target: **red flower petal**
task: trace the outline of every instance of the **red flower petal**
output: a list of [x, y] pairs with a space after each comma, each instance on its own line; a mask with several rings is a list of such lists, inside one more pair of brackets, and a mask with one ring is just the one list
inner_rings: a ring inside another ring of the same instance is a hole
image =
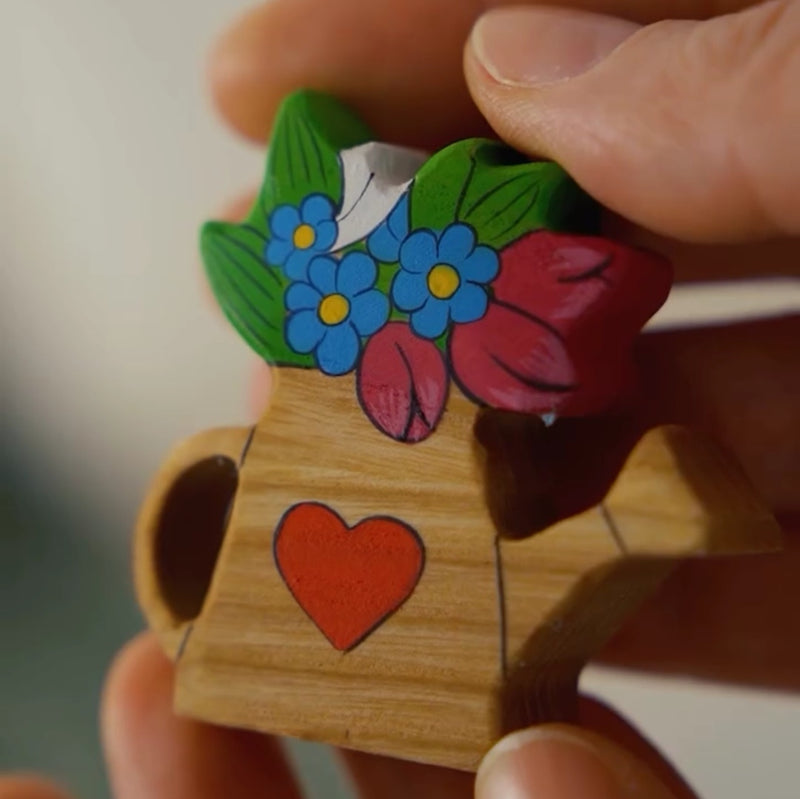
[[566, 337], [575, 326], [586, 328], [599, 322], [637, 333], [667, 298], [672, 282], [672, 272], [669, 262], [661, 256], [602, 238], [549, 232], [541, 230], [522, 237], [501, 252], [501, 272], [492, 286], [498, 300], [514, 304], [555, 326]]
[[563, 342], [557, 332], [514, 306], [492, 302], [483, 318], [473, 323], [455, 326], [450, 339], [450, 356], [457, 382], [468, 395], [493, 407], [530, 413], [545, 413], [557, 409], [563, 397], [573, 394], [576, 389], [576, 376]]
[[494, 407], [522, 412], [580, 416], [607, 411], [631, 390], [635, 376], [632, 357], [633, 341], [647, 320], [658, 310], [668, 295], [672, 278], [671, 268], [664, 258], [603, 239], [538, 231], [518, 240], [501, 253], [501, 272], [493, 284], [494, 300], [487, 315], [473, 324], [455, 327], [450, 342], [451, 361], [459, 384], [474, 397]]
[[448, 391], [449, 379], [443, 356], [434, 343], [416, 336], [405, 322], [391, 322], [368, 340], [358, 369], [357, 388], [360, 403], [365, 413], [377, 428], [396, 440], [412, 443], [421, 441], [433, 432], [443, 413]]

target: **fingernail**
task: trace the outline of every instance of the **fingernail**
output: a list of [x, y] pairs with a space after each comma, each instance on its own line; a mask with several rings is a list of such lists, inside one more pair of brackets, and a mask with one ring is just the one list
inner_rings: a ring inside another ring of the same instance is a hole
[[487, 13], [476, 23], [471, 35], [472, 51], [488, 73], [498, 82], [509, 85], [531, 87], [568, 79], [580, 75], [602, 60], [642, 26], [612, 17], [586, 12], [568, 10], [537, 8], [504, 8]]
[[584, 799], [618, 799], [628, 795], [620, 785], [613, 771], [606, 766], [599, 751], [583, 739], [562, 731], [543, 728], [533, 728], [506, 737], [487, 754], [476, 776], [475, 799]]

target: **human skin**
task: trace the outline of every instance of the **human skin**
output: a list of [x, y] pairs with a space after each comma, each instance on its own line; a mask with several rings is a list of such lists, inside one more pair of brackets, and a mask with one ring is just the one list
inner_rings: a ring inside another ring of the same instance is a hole
[[[554, 158], [611, 211], [606, 226], [613, 235], [667, 253], [682, 282], [800, 272], [800, 163], [795, 154], [800, 125], [800, 3], [735, 0], [573, 0], [567, 4], [579, 12], [466, 0], [276, 0], [254, 7], [219, 39], [210, 62], [211, 91], [222, 117], [239, 135], [264, 143], [280, 100], [294, 88], [311, 87], [335, 93], [361, 113], [383, 140], [434, 148], [467, 136], [494, 132], [531, 156]], [[708, 430], [729, 448], [781, 521], [786, 533], [782, 554], [683, 564], [601, 654], [601, 660], [625, 667], [794, 690], [800, 688], [800, 524], [800, 355], [800, 317], [737, 326], [647, 336], [641, 352], [648, 420], [696, 425]], [[117, 799], [214, 799], [234, 793], [247, 798], [300, 796], [275, 740], [175, 718], [170, 709], [173, 671], [147, 633], [123, 649], [109, 672], [101, 720], [112, 788]], [[688, 797], [692, 791], [644, 737], [610, 709], [586, 699], [577, 726], [545, 725], [505, 740], [487, 757], [476, 783], [466, 774], [350, 752], [339, 753], [365, 799], [414, 796], [424, 799], [547, 797]], [[0, 799], [64, 799], [59, 790], [37, 779], [0, 779]], [[270, 381], [264, 367], [258, 365], [251, 394], [254, 415], [263, 407]], [[238, 220], [250, 206], [252, 191], [229, 205], [223, 216]]]

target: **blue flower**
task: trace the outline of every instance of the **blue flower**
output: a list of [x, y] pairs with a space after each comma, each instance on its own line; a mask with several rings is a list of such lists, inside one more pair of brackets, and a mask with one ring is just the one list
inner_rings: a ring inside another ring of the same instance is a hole
[[404, 194], [386, 219], [369, 236], [367, 242], [367, 249], [377, 260], [386, 263], [393, 263], [398, 261], [401, 244], [408, 235], [409, 231], [409, 214], [408, 209], [409, 205], [408, 194]]
[[283, 267], [287, 276], [294, 280], [304, 280], [309, 262], [315, 257], [330, 250], [338, 236], [338, 227], [334, 219], [335, 209], [330, 199], [322, 194], [311, 194], [304, 199], [298, 208], [287, 204], [281, 205], [275, 208], [269, 218], [270, 239], [265, 250], [265, 259], [269, 264]]
[[410, 313], [410, 324], [415, 333], [423, 337], [433, 339], [444, 333], [451, 321], [457, 323], [473, 322], [483, 317], [487, 311], [488, 297], [486, 285], [495, 278], [499, 270], [499, 259], [496, 251], [485, 245], [476, 245], [475, 234], [470, 226], [456, 222], [438, 234], [426, 229], [416, 230], [405, 239], [399, 249], [400, 269], [392, 282], [391, 295], [397, 309]]
[[286, 339], [290, 347], [298, 353], [313, 353], [318, 367], [328, 375], [342, 375], [353, 369], [359, 356], [362, 336], [370, 336], [383, 327], [389, 317], [389, 303], [387, 297], [374, 287], [377, 277], [377, 267], [375, 261], [365, 253], [353, 252], [345, 255], [340, 261], [328, 256], [317, 256], [308, 264], [308, 282], [296, 282], [290, 285], [285, 294], [285, 304], [290, 314], [286, 323]]

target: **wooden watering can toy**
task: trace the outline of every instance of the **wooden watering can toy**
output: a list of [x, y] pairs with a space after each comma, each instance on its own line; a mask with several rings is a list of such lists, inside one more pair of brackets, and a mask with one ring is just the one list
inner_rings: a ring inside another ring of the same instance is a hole
[[375, 142], [365, 125], [333, 97], [301, 91], [286, 99], [273, 130], [262, 191], [244, 224], [209, 223], [201, 233], [202, 254], [213, 291], [230, 322], [253, 349], [274, 367], [273, 399], [255, 427], [210, 429], [181, 444], [166, 458], [145, 500], [136, 531], [135, 578], [142, 611], [176, 665], [175, 710], [194, 718], [469, 770], [503, 733], [541, 721], [574, 719], [579, 670], [683, 557], [770, 551], [779, 545], [778, 525], [735, 465], [706, 437], [681, 427], [655, 427], [631, 442], [619, 433], [619, 421], [636, 402], [634, 347], [640, 330], [668, 297], [672, 268], [660, 257], [598, 236], [599, 209], [556, 163], [528, 161], [497, 141], [460, 141], [432, 155]]

